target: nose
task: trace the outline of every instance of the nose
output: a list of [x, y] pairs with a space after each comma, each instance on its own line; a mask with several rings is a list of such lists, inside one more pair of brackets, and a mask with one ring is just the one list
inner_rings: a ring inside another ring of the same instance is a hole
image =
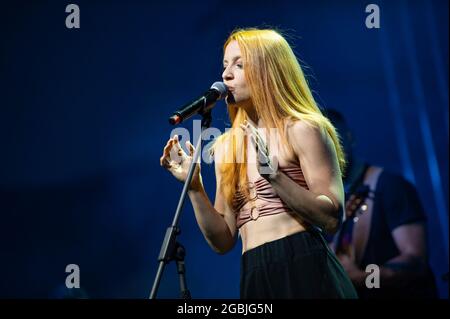
[[222, 74], [222, 77], [224, 81], [231, 80], [235, 77], [233, 75], [232, 73], [229, 68], [230, 67], [226, 67]]

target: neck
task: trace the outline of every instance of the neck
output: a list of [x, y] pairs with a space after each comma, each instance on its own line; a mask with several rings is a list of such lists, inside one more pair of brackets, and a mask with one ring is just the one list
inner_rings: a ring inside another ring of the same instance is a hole
[[241, 102], [236, 105], [236, 107], [242, 108], [245, 112], [248, 120], [256, 127], [258, 127], [258, 125], [260, 118], [256, 111], [256, 110], [250, 98], [248, 100]]
[[252, 113], [246, 112], [247, 114], [247, 118], [250, 123], [255, 127], [259, 127], [260, 121], [260, 119], [256, 113], [257, 112]]

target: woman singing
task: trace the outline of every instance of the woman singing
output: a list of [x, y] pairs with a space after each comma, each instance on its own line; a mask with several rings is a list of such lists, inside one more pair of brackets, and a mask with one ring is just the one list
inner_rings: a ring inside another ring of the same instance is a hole
[[[224, 45], [223, 73], [222, 78], [229, 90], [226, 101], [232, 128], [217, 139], [213, 148], [217, 184], [214, 206], [210, 201], [204, 189], [198, 163], [188, 194], [194, 209], [197, 222], [205, 238], [214, 251], [223, 254], [232, 249], [239, 233], [242, 243], [240, 298], [356, 298], [356, 293], [349, 279], [333, 253], [329, 249], [320, 232], [335, 233], [339, 227], [343, 216], [343, 196], [342, 174], [345, 163], [344, 155], [335, 129], [322, 114], [314, 99], [295, 55], [286, 40], [275, 30], [245, 29], [233, 32]], [[191, 143], [185, 142], [191, 154], [184, 153], [176, 136], [169, 140], [159, 162], [179, 180], [184, 182], [194, 149]], [[181, 161], [175, 161], [169, 155], [174, 152], [181, 157]], [[270, 131], [276, 134], [263, 134]]]

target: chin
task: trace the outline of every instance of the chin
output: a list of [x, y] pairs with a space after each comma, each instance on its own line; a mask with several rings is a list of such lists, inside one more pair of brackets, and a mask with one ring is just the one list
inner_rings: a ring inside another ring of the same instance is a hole
[[250, 99], [248, 98], [243, 99], [235, 96], [234, 95], [230, 95], [226, 97], [226, 101], [225, 99], [227, 105], [230, 106], [238, 108], [242, 108], [246, 109], [250, 101]]

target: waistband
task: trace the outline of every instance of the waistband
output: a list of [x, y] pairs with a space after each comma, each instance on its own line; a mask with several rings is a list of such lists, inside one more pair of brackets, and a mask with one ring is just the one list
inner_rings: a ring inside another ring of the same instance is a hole
[[243, 270], [247, 270], [265, 265], [269, 263], [283, 262], [294, 259], [314, 253], [327, 251], [326, 243], [319, 233], [315, 230], [306, 230], [269, 242], [268, 242], [244, 252], [241, 258], [241, 262]]

